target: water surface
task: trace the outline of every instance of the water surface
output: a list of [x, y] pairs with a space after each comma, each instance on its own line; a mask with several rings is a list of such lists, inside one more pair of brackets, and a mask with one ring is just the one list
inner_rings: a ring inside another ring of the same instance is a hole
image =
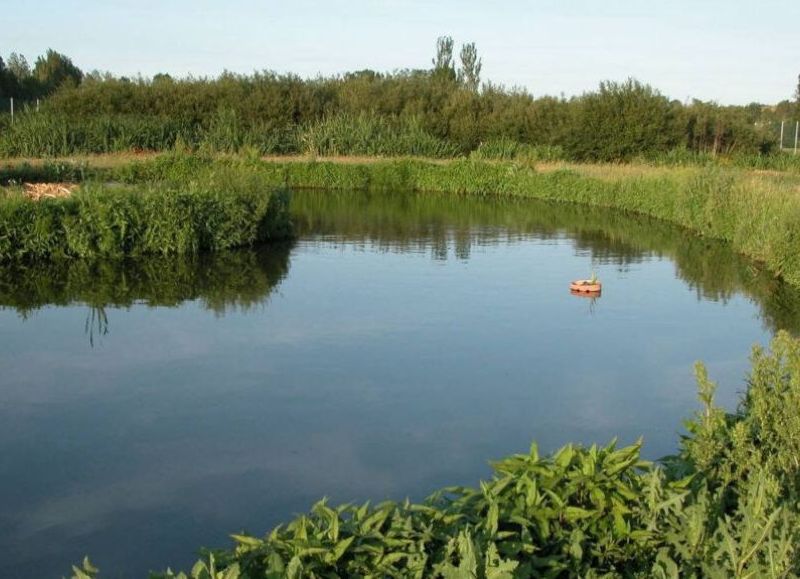
[[[294, 243], [201, 257], [4, 267], [0, 272], [0, 555], [11, 577], [59, 577], [87, 553], [113, 576], [143, 577], [148, 569], [189, 566], [199, 546], [225, 546], [229, 531], [261, 533], [327, 494], [334, 501], [421, 498], [444, 484], [473, 484], [491, 474], [487, 460], [526, 450], [533, 439], [548, 451], [568, 442], [605, 443], [617, 436], [623, 444], [644, 437], [644, 455], [653, 458], [675, 451], [681, 422], [697, 408], [691, 364], [702, 358], [720, 384], [720, 403], [735, 408], [752, 343], [766, 343], [777, 329], [800, 329], [800, 296], [725, 247], [650, 220], [584, 208], [533, 202], [414, 195], [296, 192], [293, 206], [299, 237]], [[571, 296], [567, 282], [594, 272], [605, 282], [603, 295], [595, 300]]]

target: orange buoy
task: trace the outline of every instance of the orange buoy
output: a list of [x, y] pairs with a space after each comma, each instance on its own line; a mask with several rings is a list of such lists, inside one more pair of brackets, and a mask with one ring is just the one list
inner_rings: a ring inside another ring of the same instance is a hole
[[599, 281], [593, 280], [577, 280], [570, 283], [570, 290], [577, 293], [598, 294], [602, 292], [602, 285]]

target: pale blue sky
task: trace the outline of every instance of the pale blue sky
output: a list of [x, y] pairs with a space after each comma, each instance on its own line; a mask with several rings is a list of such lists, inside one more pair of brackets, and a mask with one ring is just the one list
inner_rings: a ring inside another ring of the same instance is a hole
[[84, 70], [99, 69], [126, 75], [150, 75], [162, 71], [177, 75], [215, 75], [225, 69], [245, 73], [265, 69], [311, 76], [368, 68], [379, 70], [429, 67], [437, 35], [450, 34], [459, 42], [476, 41], [484, 63], [483, 79], [527, 88], [535, 94], [577, 94], [593, 88], [603, 79], [621, 80], [631, 76], [650, 83], [672, 98], [696, 97], [723, 103], [773, 102], [792, 97], [800, 71], [800, 0], [664, 0], [657, 2], [625, 0], [551, 0], [494, 2], [471, 0], [391, 0], [380, 2], [329, 0], [295, 0], [288, 2], [249, 0], [212, 1], [208, 0], [74, 0], [0, 0], [3, 23], [0, 52], [5, 58], [13, 49], [26, 55], [30, 61], [49, 46], [67, 54]]

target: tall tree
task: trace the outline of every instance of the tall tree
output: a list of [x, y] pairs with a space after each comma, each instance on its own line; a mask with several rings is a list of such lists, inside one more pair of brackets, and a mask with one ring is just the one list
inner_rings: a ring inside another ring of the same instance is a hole
[[9, 71], [13, 74], [20, 83], [31, 76], [31, 70], [26, 58], [22, 55], [15, 52], [12, 52], [9, 56], [7, 67]]
[[5, 70], [2, 74], [3, 78], [0, 81], [2, 85], [2, 92], [4, 97], [26, 98], [30, 89], [33, 87], [30, 68], [25, 57], [13, 51], [9, 56], [8, 60], [5, 66]]
[[433, 60], [433, 72], [436, 77], [454, 80], [456, 76], [454, 65], [453, 56], [454, 40], [449, 36], [442, 36], [437, 39], [436, 56]]
[[796, 113], [798, 118], [800, 118], [800, 75], [798, 75], [798, 82], [795, 95], [796, 101]]
[[37, 58], [33, 71], [33, 76], [40, 84], [45, 93], [50, 93], [61, 85], [66, 82], [71, 82], [75, 84], [79, 84], [83, 77], [82, 71], [76, 66], [75, 66], [70, 58], [51, 49], [48, 49], [45, 55]]
[[[13, 96], [13, 88], [14, 80], [13, 76], [6, 66], [1, 56], [0, 59], [0, 99], [4, 99]], [[2, 106], [1, 102], [0, 106]]]
[[461, 67], [458, 76], [460, 82], [470, 90], [477, 91], [480, 85], [480, 75], [482, 67], [482, 62], [478, 55], [475, 43], [467, 43], [462, 46], [460, 54]]

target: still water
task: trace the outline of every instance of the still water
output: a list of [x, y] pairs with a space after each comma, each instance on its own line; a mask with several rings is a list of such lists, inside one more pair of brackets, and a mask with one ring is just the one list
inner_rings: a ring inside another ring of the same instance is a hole
[[[335, 502], [423, 497], [444, 484], [473, 484], [490, 475], [488, 460], [527, 449], [534, 439], [547, 451], [569, 442], [606, 443], [616, 436], [625, 444], [644, 437], [644, 454], [653, 459], [675, 451], [682, 421], [697, 409], [692, 364], [702, 358], [720, 384], [719, 402], [732, 410], [742, 389], [751, 344], [767, 342], [776, 329], [800, 329], [800, 296], [722, 246], [650, 220], [590, 209], [541, 203], [413, 195], [297, 192], [292, 203], [299, 236], [294, 243], [205, 257], [42, 265], [0, 270], [0, 576], [59, 577], [86, 554], [111, 576], [142, 577], [149, 570], [190, 566], [199, 546], [226, 546], [228, 532], [262, 533], [326, 495]], [[604, 281], [603, 295], [595, 300], [569, 295], [568, 281], [594, 272]]]

